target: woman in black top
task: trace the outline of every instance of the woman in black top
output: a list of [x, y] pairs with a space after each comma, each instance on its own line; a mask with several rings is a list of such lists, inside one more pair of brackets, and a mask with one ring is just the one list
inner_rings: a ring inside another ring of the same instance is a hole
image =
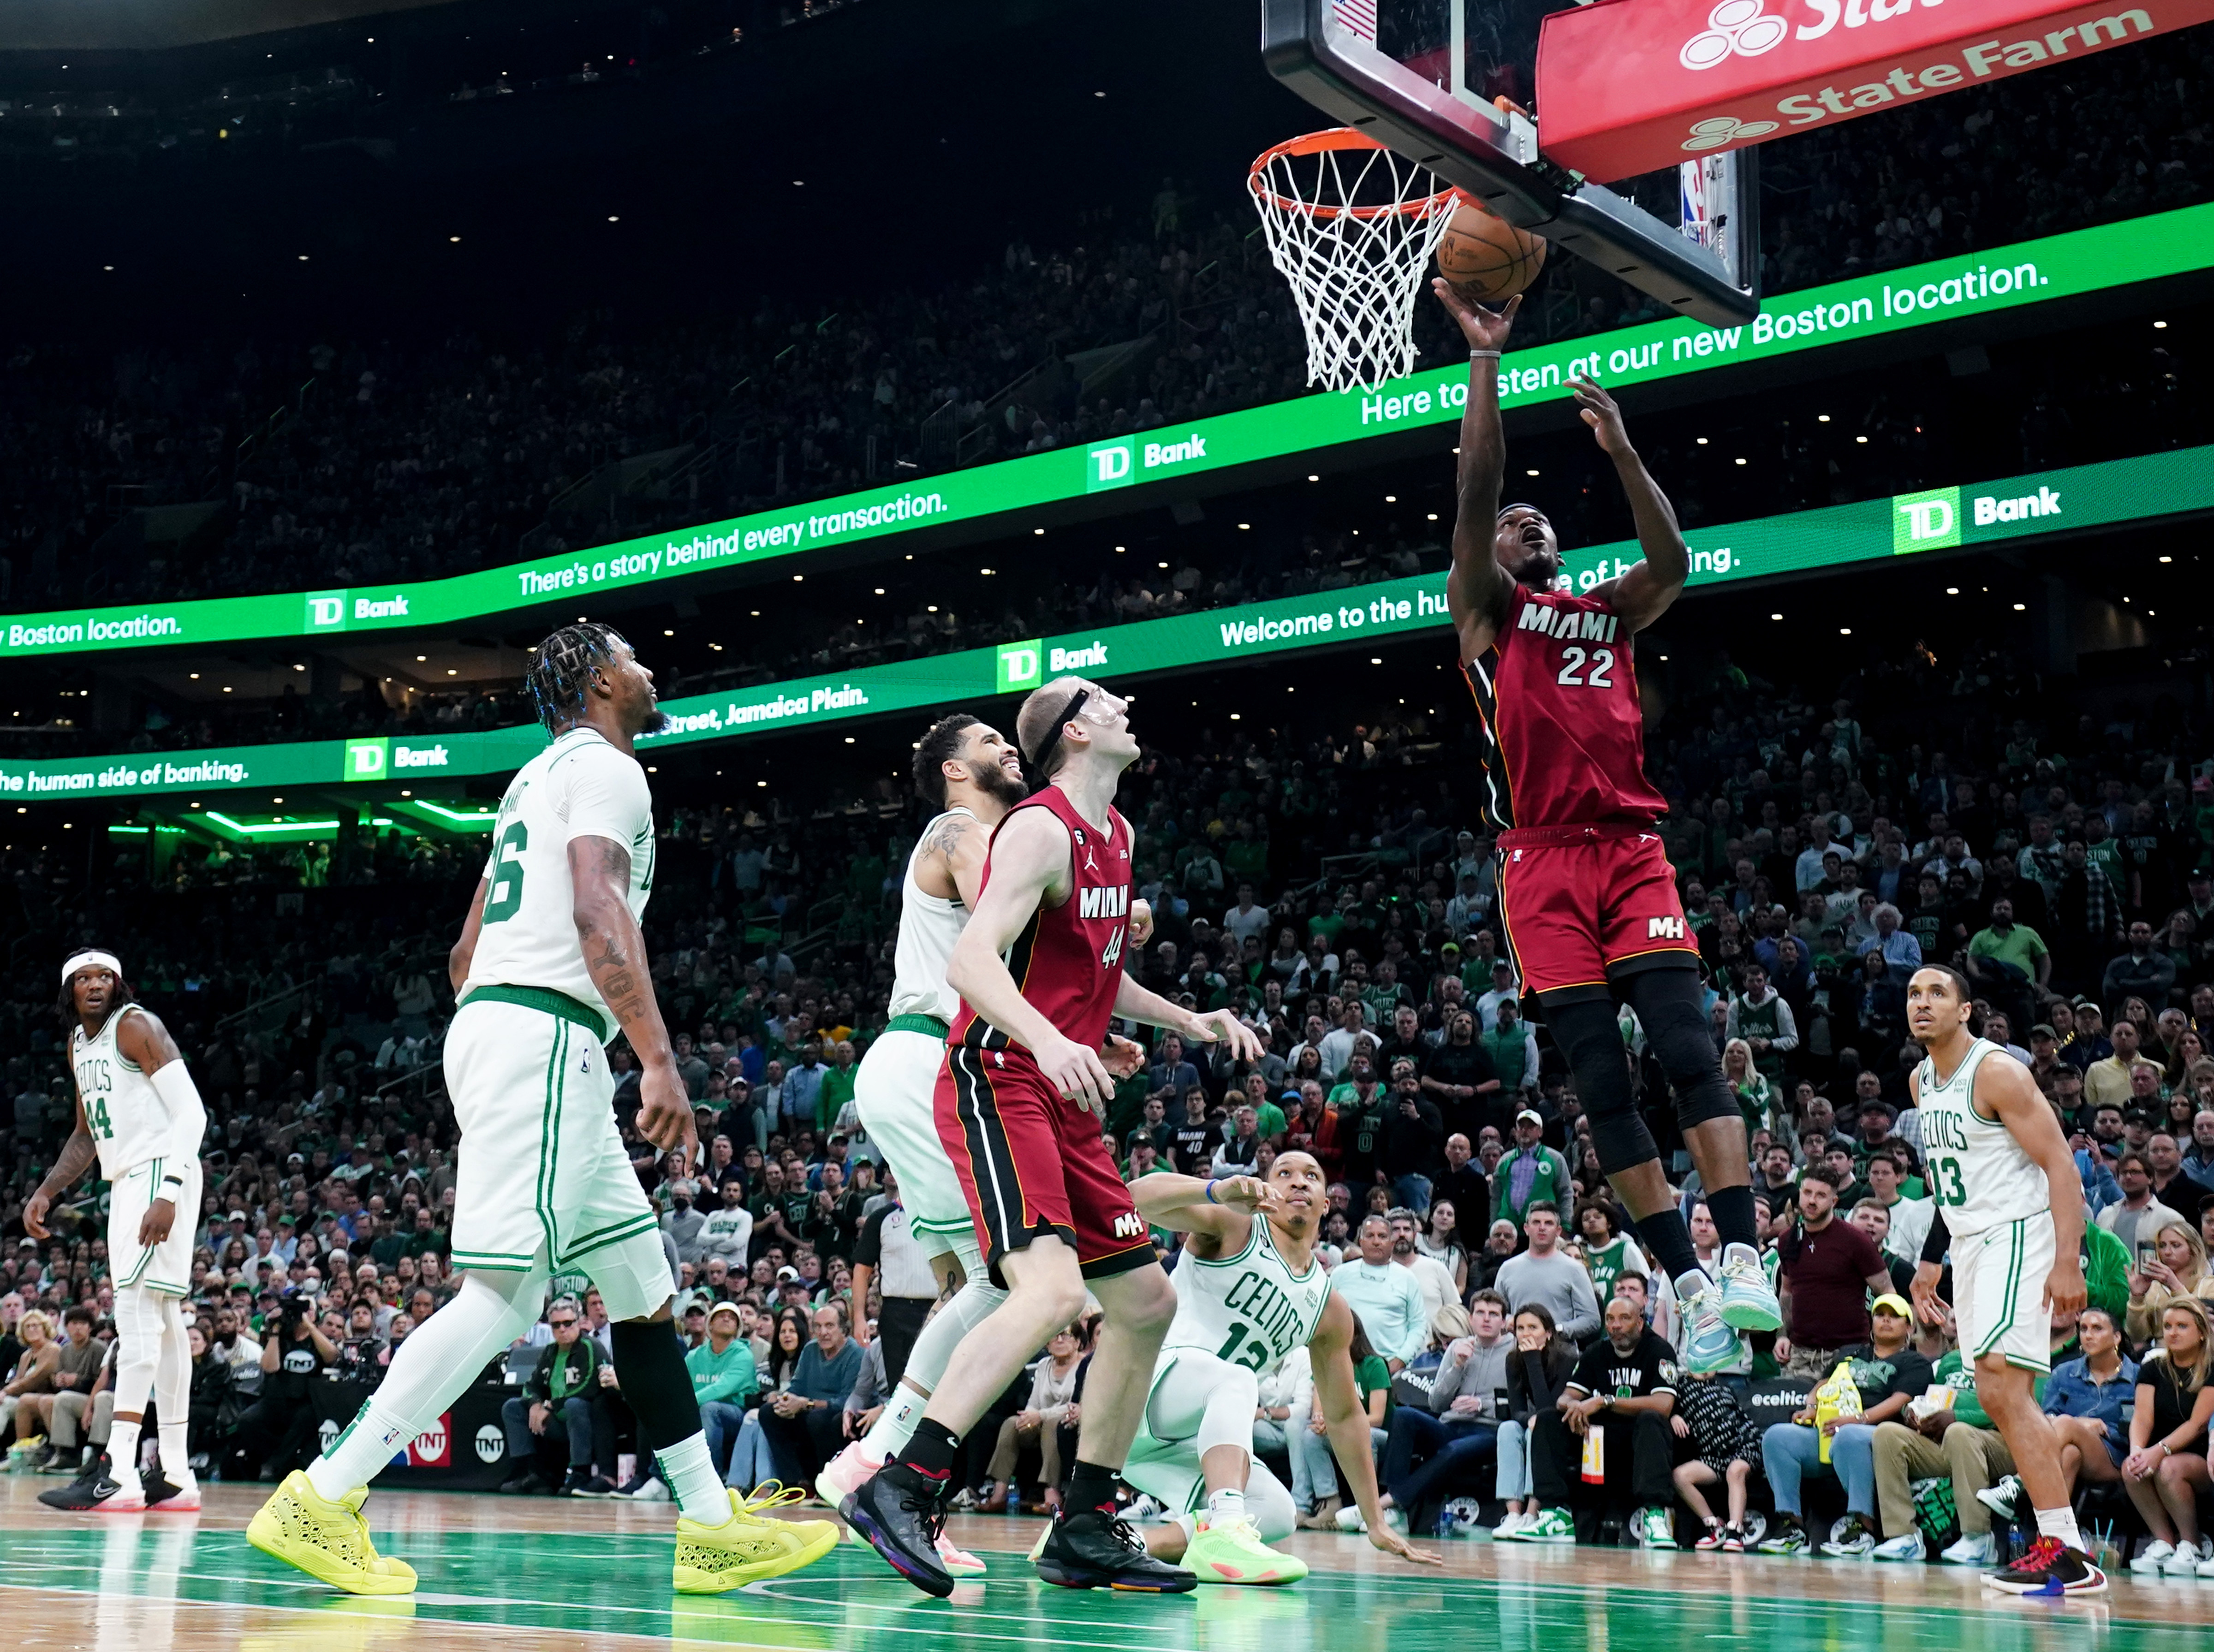
[[1575, 1367], [1575, 1352], [1556, 1335], [1556, 1323], [1547, 1308], [1534, 1301], [1516, 1311], [1511, 1325], [1516, 1347], [1507, 1361], [1506, 1403], [1499, 1407], [1502, 1417], [1497, 1435], [1497, 1491], [1505, 1502], [1507, 1518], [1498, 1531], [1514, 1532], [1537, 1515], [1528, 1464], [1528, 1440], [1536, 1417], [1553, 1410]]
[[2206, 1306], [2193, 1296], [2172, 1299], [2162, 1312], [2162, 1349], [2147, 1356], [2141, 1367], [2131, 1428], [2131, 1451], [2121, 1466], [2125, 1490], [2156, 1539], [2131, 1561], [2131, 1570], [2187, 1576], [2205, 1561], [2204, 1575], [2214, 1578], [2214, 1561], [2202, 1546], [2196, 1500], [2210, 1485], [2208, 1448], [2209, 1418], [2214, 1416], [2214, 1338]]

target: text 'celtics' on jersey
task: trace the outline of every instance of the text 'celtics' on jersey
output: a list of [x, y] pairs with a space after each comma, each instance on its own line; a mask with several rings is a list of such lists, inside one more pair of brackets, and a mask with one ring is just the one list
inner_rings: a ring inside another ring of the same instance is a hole
[[615, 1023], [589, 975], [574, 919], [574, 891], [566, 851], [572, 838], [604, 837], [627, 848], [630, 864], [627, 902], [634, 917], [642, 915], [651, 890], [656, 847], [650, 791], [640, 764], [588, 727], [576, 727], [560, 735], [516, 775], [503, 796], [484, 876], [489, 881], [480, 935], [464, 989], [496, 983], [554, 990], [600, 1012], [610, 1036]]
[[1915, 1072], [1916, 1096], [1931, 1195], [1954, 1238], [1973, 1235], [1995, 1226], [2050, 1212], [2051, 1196], [2046, 1175], [2004, 1124], [1978, 1111], [1973, 1098], [1976, 1075], [1986, 1061], [2012, 1062], [2015, 1059], [1995, 1043], [1977, 1037], [1950, 1075], [1940, 1081], [1934, 1058], [1926, 1056]]
[[1327, 1271], [1312, 1257], [1305, 1273], [1294, 1273], [1275, 1244], [1267, 1219], [1256, 1216], [1245, 1245], [1236, 1254], [1219, 1259], [1202, 1258], [1187, 1249], [1171, 1276], [1178, 1301], [1163, 1349], [1196, 1348], [1263, 1375], [1272, 1373], [1294, 1350], [1312, 1342], [1330, 1290]]

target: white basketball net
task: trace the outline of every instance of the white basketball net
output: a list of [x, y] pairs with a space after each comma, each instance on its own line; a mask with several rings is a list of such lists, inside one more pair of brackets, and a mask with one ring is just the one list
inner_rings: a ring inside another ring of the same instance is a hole
[[1367, 390], [1411, 372], [1417, 355], [1412, 335], [1413, 307], [1459, 198], [1427, 170], [1351, 129], [1337, 129], [1281, 144], [1255, 161], [1248, 185], [1261, 217], [1274, 266], [1291, 285], [1306, 334], [1310, 382], [1338, 392], [1357, 387]]

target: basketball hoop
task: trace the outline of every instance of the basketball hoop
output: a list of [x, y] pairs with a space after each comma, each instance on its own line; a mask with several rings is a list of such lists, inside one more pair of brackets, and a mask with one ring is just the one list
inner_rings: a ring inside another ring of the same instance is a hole
[[1416, 353], [1412, 336], [1413, 307], [1432, 255], [1461, 198], [1428, 171], [1351, 128], [1336, 128], [1293, 139], [1263, 152], [1251, 165], [1248, 187], [1261, 217], [1273, 264], [1291, 285], [1306, 338], [1310, 382], [1338, 392], [1356, 387], [1369, 390], [1413, 370]]

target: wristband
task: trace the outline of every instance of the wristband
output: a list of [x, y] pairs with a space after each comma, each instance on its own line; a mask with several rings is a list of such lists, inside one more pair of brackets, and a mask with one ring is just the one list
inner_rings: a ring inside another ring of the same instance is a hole
[[1490, 350], [1473, 350], [1469, 353], [1471, 360], [1488, 358], [1495, 361], [1500, 359], [1501, 352], [1495, 349]]
[[165, 1174], [162, 1179], [161, 1185], [165, 1187], [173, 1186], [182, 1188], [183, 1179], [180, 1176], [174, 1174]]
[[1203, 1191], [1208, 1202], [1219, 1204], [1219, 1201], [1215, 1196], [1214, 1190], [1219, 1179], [1211, 1178], [1207, 1180]]

